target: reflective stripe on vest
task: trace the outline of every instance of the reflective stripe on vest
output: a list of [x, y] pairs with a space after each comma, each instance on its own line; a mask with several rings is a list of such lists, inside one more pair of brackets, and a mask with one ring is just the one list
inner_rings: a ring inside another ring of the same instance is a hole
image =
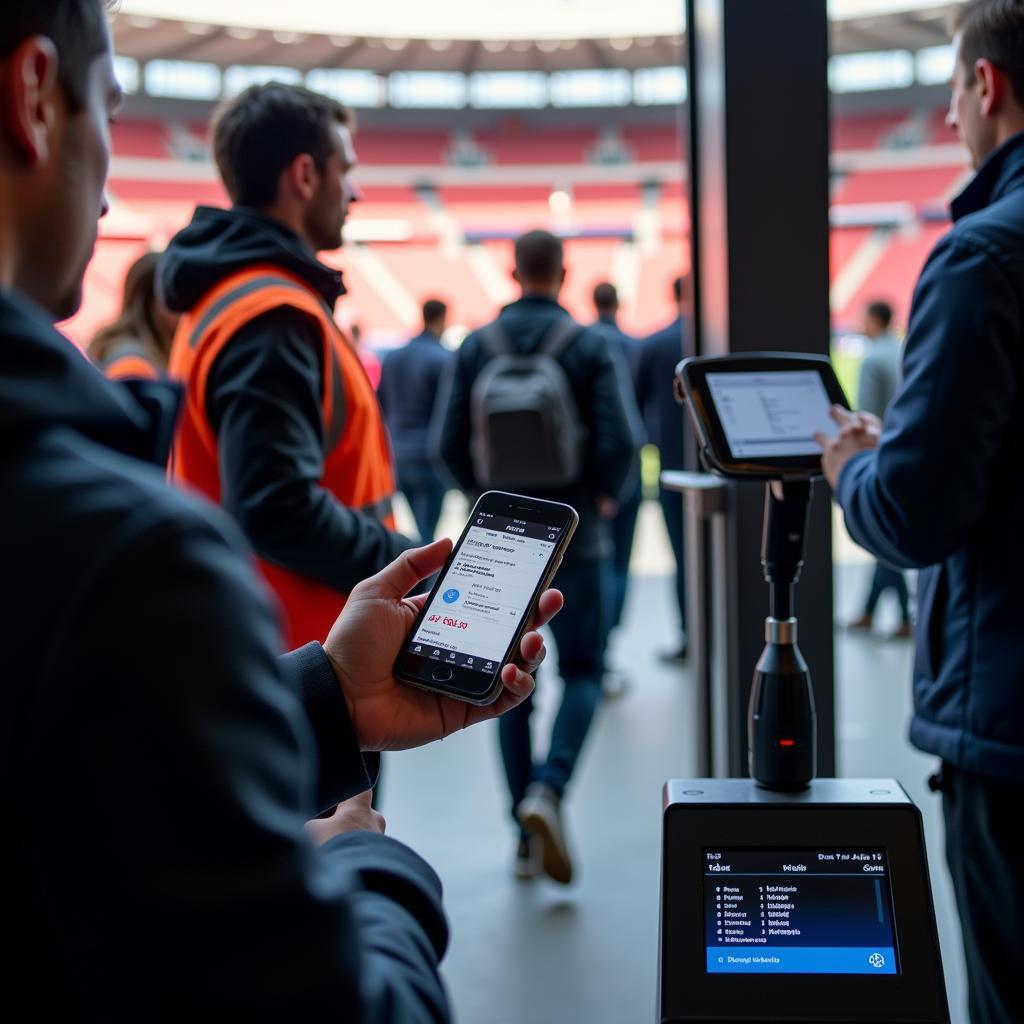
[[[208, 378], [218, 355], [245, 324], [272, 310], [289, 307], [302, 311], [320, 326], [323, 368], [321, 412], [324, 459], [320, 484], [341, 503], [393, 528], [391, 503], [394, 487], [389, 443], [376, 397], [354, 349], [341, 332], [323, 299], [302, 281], [277, 266], [251, 267], [220, 282], [180, 321], [172, 348], [169, 373], [185, 384], [185, 405], [172, 460], [171, 478], [198, 489], [218, 503], [222, 498], [217, 440], [206, 414]], [[344, 596], [310, 579], [261, 562], [261, 569], [283, 603], [290, 647], [324, 638], [344, 602]], [[345, 558], [345, 553], [324, 551], [323, 559]]]

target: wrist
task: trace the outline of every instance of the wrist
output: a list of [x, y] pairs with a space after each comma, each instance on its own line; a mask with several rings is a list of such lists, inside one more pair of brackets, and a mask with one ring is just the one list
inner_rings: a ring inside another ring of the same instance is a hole
[[342, 696], [345, 702], [349, 717], [357, 737], [359, 738], [358, 730], [356, 726], [354, 701], [348, 693], [349, 680], [341, 665], [336, 660], [326, 646], [321, 645], [328, 662], [331, 668]]

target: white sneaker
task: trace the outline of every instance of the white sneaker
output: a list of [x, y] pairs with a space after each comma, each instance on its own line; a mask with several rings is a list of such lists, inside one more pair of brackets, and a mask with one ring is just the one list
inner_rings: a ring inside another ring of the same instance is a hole
[[541, 861], [544, 873], [553, 880], [562, 884], [570, 884], [573, 874], [573, 866], [568, 850], [560, 810], [560, 799], [551, 786], [544, 783], [533, 783], [529, 787], [516, 812], [517, 817], [524, 830], [531, 836], [539, 840], [542, 852]]

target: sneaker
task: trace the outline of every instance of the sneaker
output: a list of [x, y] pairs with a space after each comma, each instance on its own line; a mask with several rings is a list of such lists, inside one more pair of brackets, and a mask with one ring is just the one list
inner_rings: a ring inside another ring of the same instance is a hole
[[862, 616], [847, 623], [846, 628], [850, 630], [871, 631], [873, 627], [873, 617], [868, 614], [863, 614]]
[[514, 870], [514, 877], [518, 880], [532, 880], [542, 873], [539, 854], [539, 846], [533, 837], [523, 834], [519, 839], [516, 852]]
[[630, 688], [629, 678], [624, 674], [616, 670], [606, 670], [601, 677], [601, 690], [603, 698], [607, 700], [615, 700], [621, 698]]
[[904, 620], [901, 624], [898, 629], [891, 634], [891, 638], [896, 639], [910, 639], [913, 635], [911, 623]]
[[570, 884], [573, 874], [573, 867], [568, 850], [561, 818], [560, 799], [551, 786], [544, 783], [532, 783], [517, 809], [517, 817], [525, 832], [537, 840], [541, 848], [541, 862], [544, 874], [561, 884]]

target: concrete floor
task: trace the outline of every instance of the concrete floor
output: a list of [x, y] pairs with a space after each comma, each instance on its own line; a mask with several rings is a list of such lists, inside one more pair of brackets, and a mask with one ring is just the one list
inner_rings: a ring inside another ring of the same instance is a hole
[[[516, 882], [511, 875], [515, 831], [508, 814], [494, 726], [482, 726], [427, 748], [389, 756], [384, 805], [389, 833], [417, 849], [436, 867], [444, 882], [453, 940], [443, 967], [459, 1022], [470, 1024], [646, 1024], [655, 1019], [661, 787], [666, 778], [692, 776], [694, 699], [688, 670], [663, 666], [656, 655], [676, 640], [669, 576], [663, 574], [671, 559], [657, 507], [648, 503], [642, 514], [625, 621], [614, 643], [613, 662], [629, 674], [634, 684], [626, 696], [601, 708], [568, 798], [567, 819], [580, 877], [569, 889], [542, 882]], [[909, 709], [910, 644], [836, 632], [840, 773], [898, 778], [923, 811], [954, 1024], [966, 1024], [962, 961], [952, 894], [943, 862], [940, 803], [924, 784], [934, 761], [912, 750], [905, 738]], [[864, 558], [844, 542], [837, 544], [837, 606], [840, 620], [853, 616], [868, 575]], [[541, 682], [539, 712], [534, 716], [542, 736], [557, 701], [558, 685], [550, 670]], [[441, 532], [455, 532], [465, 515], [455, 499], [447, 506]]]

